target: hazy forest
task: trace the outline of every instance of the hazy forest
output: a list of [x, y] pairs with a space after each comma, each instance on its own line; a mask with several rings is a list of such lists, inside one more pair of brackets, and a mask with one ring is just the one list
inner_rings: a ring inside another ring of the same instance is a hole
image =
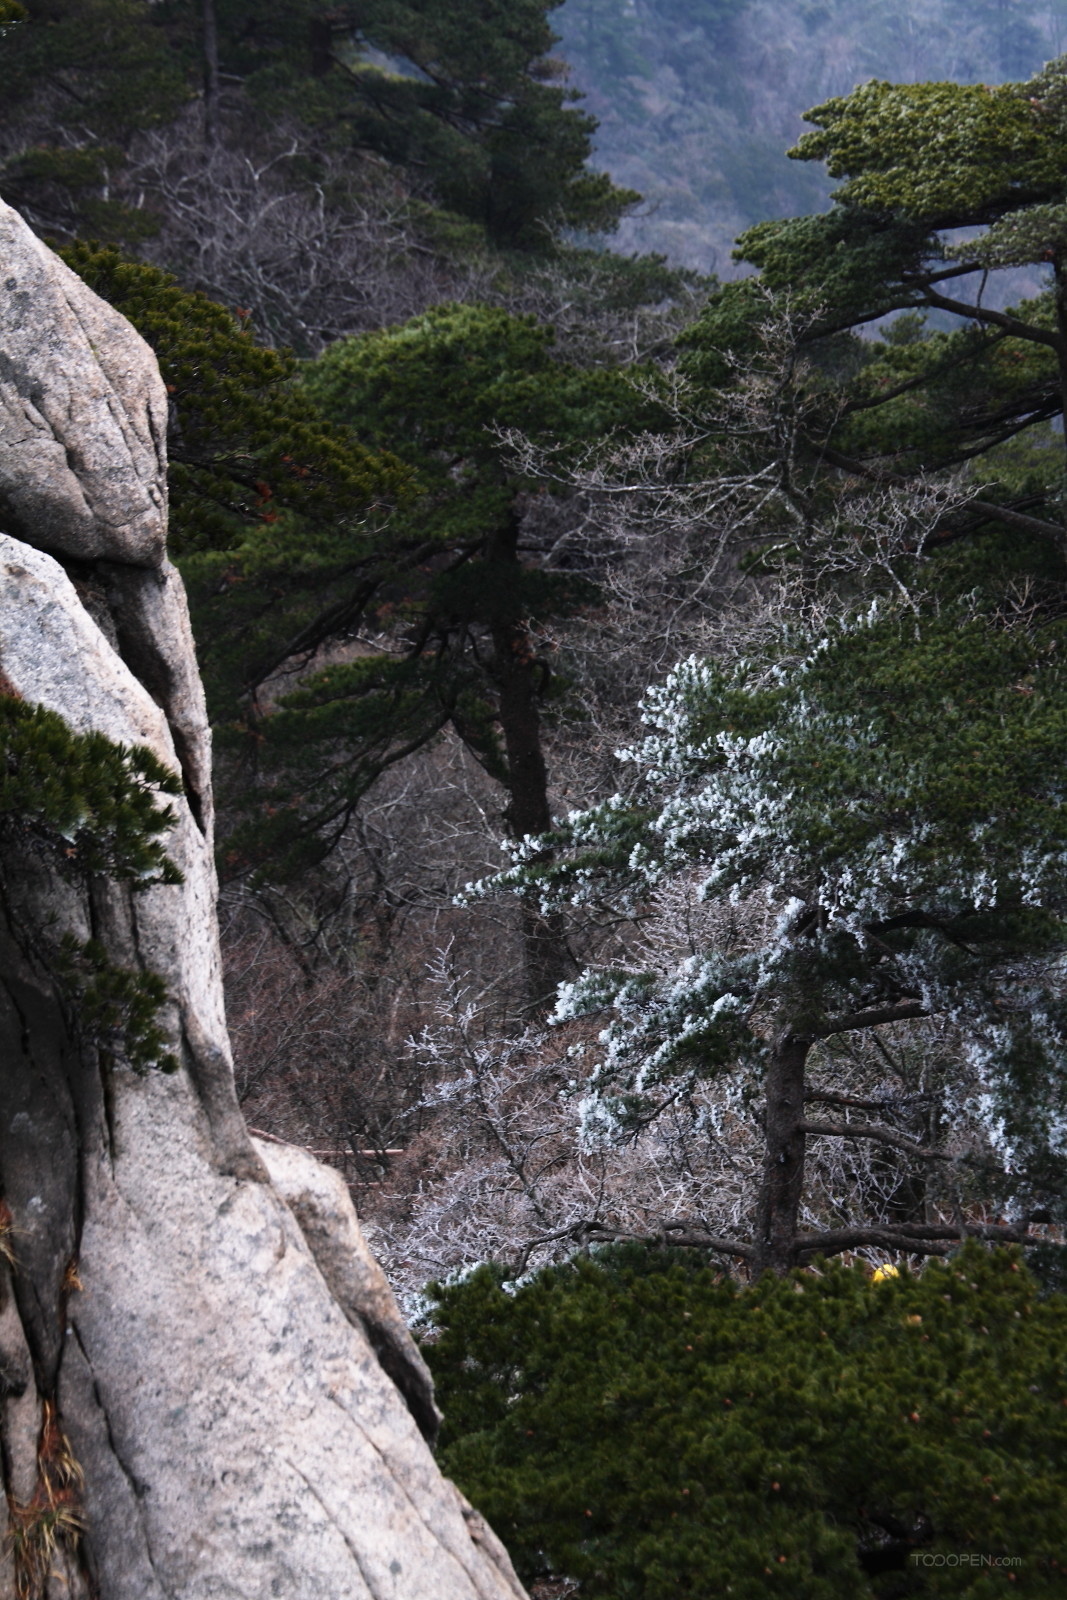
[[[1, 0], [0, 192], [156, 350], [171, 398], [171, 550], [185, 578], [214, 722], [227, 997], [244, 1111], [253, 1129], [312, 1148], [345, 1172], [371, 1240], [431, 1355], [446, 1412], [445, 1464], [499, 1530], [538, 1597], [1062, 1595], [1067, 1554], [1067, 1359], [1062, 1242], [1067, 1142], [1067, 551], [1063, 425], [1067, 360], [1067, 0], [259, 0]], [[964, 1550], [992, 1553], [985, 1565], [932, 1559]]]

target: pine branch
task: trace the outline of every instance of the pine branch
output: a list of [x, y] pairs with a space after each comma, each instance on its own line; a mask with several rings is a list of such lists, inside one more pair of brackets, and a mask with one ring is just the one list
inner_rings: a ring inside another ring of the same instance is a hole
[[977, 1224], [962, 1224], [952, 1226], [933, 1224], [890, 1224], [832, 1230], [797, 1235], [795, 1245], [799, 1254], [835, 1254], [858, 1248], [873, 1247], [924, 1255], [947, 1254], [966, 1238], [976, 1238], [1004, 1244], [1027, 1242], [1027, 1225]]
[[829, 1023], [813, 1031], [813, 1038], [824, 1039], [844, 1032], [861, 1030], [889, 1023], [926, 1017], [929, 1013], [921, 1001], [915, 1000], [898, 1004], [856, 1012]]
[[925, 303], [935, 308], [945, 310], [955, 315], [1005, 329], [1010, 336], [1040, 344], [1052, 349], [1059, 356], [1063, 354], [1063, 342], [1057, 334], [1022, 321], [1006, 313], [944, 296], [927, 286], [923, 286], [923, 295]]
[[925, 1160], [952, 1161], [951, 1156], [922, 1145], [882, 1125], [844, 1122], [815, 1122], [804, 1120], [798, 1124], [799, 1130], [811, 1136], [829, 1136], [858, 1139], [865, 1138], [886, 1145]]
[[933, 1097], [928, 1095], [911, 1096], [903, 1098], [890, 1096], [879, 1099], [867, 1099], [832, 1090], [812, 1090], [804, 1092], [806, 1101], [844, 1106], [862, 1110], [881, 1111], [904, 1104], [911, 1106], [930, 1103]]

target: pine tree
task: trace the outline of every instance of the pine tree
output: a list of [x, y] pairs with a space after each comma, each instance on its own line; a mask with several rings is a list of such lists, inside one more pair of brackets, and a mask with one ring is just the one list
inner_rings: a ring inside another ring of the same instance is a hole
[[[1062, 538], [1061, 465], [1049, 448], [1048, 422], [1063, 413], [1067, 368], [1067, 222], [1061, 199], [1067, 120], [1066, 64], [1059, 60], [1025, 83], [988, 85], [869, 83], [806, 114], [816, 127], [789, 153], [801, 160], [824, 160], [840, 184], [829, 213], [757, 225], [740, 238], [737, 253], [761, 275], [723, 288], [688, 338], [688, 371], [698, 384], [718, 385], [727, 377], [722, 352], [757, 348], [763, 290], [788, 294], [795, 311], [811, 315], [803, 349], [834, 391], [834, 406], [808, 438], [809, 451], [827, 464], [878, 481], [974, 463], [990, 490], [945, 531], [955, 537], [985, 520]], [[1021, 264], [1048, 267], [1050, 288], [1025, 305], [1005, 310], [992, 303], [986, 278]], [[900, 311], [910, 315], [871, 341], [857, 339], [853, 331]], [[1027, 437], [1036, 445], [1019, 473], [1020, 454], [1003, 448]], [[927, 332], [921, 318], [933, 312], [956, 330]]]
[[[162, 840], [176, 819], [163, 797], [181, 794], [181, 780], [146, 747], [125, 747], [96, 732], [77, 734], [53, 711], [26, 703], [0, 675], [0, 839], [7, 861], [0, 864], [0, 893], [11, 896], [7, 874], [14, 863], [44, 859], [65, 878], [86, 881], [109, 878], [138, 889], [182, 882], [182, 874], [167, 855]], [[97, 939], [80, 942], [70, 933], [58, 933], [54, 906], [20, 919], [19, 934], [26, 952], [53, 980], [73, 1033], [98, 1047], [102, 1063], [121, 1062], [141, 1074], [153, 1066], [169, 1073], [178, 1067], [157, 1015], [169, 997], [158, 974], [117, 966]]]
[[[955, 598], [943, 591], [909, 606], [877, 594], [869, 606], [815, 633], [797, 629], [727, 666], [691, 658], [645, 696], [646, 737], [629, 755], [641, 778], [634, 795], [577, 815], [534, 845], [498, 883], [541, 894], [545, 905], [593, 903], [640, 917], [671, 881], [698, 883], [705, 903], [723, 908], [699, 944], [652, 968], [592, 969], [561, 993], [559, 1016], [605, 1016], [588, 1115], [591, 1128], [618, 1138], [669, 1108], [694, 1080], [746, 1078], [764, 1100], [765, 1155], [748, 1234], [708, 1241], [758, 1271], [783, 1271], [816, 1253], [873, 1245], [934, 1254], [960, 1234], [1018, 1237], [1033, 1204], [1062, 1209], [1067, 1027], [1060, 964], [1066, 950], [1067, 846], [1061, 803], [1067, 713], [1058, 604], [1013, 617], [995, 580]], [[862, 1112], [872, 1108], [820, 1086], [820, 1051], [836, 1037], [907, 1026], [919, 1032], [931, 1017], [949, 1021], [980, 1080], [977, 1108], [1002, 1167], [999, 1193], [1020, 1220], [1013, 1226], [918, 1216], [903, 1223], [854, 1218], [823, 1230], [802, 1227], [806, 1144], [813, 1136], [873, 1141], [920, 1163], [945, 1157]]]
[[7, 141], [13, 148], [0, 176], [8, 201], [24, 208], [39, 225], [134, 244], [158, 227], [158, 217], [135, 196], [116, 199], [123, 164], [136, 133], [168, 123], [195, 98], [203, 102], [205, 143], [220, 141], [223, 91], [231, 112], [231, 136], [252, 151], [279, 119], [303, 130], [306, 165], [329, 153], [358, 165], [369, 151], [408, 177], [422, 199], [472, 222], [497, 248], [550, 255], [562, 229], [611, 230], [637, 196], [587, 167], [595, 121], [572, 104], [579, 97], [565, 85], [566, 69], [549, 54], [556, 40], [546, 19], [559, 0], [379, 0], [357, 6], [323, 5], [317, 0], [289, 0], [251, 7], [243, 0], [161, 0], [28, 0], [24, 21], [4, 39]]
[[[391, 663], [359, 661], [324, 674], [308, 685], [302, 705], [335, 703], [369, 694], [388, 670], [410, 684], [416, 668], [461, 738], [508, 793], [504, 821], [514, 840], [543, 833], [552, 824], [540, 710], [553, 685], [552, 663], [537, 629], [598, 598], [593, 573], [551, 566], [529, 543], [523, 503], [538, 488], [509, 463], [506, 430], [552, 442], [559, 453], [617, 428], [638, 426], [653, 410], [616, 370], [580, 370], [553, 359], [551, 328], [480, 306], [444, 306], [395, 329], [337, 343], [306, 371], [306, 387], [327, 416], [352, 428], [365, 448], [388, 448], [415, 470], [423, 493], [399, 525], [420, 530], [424, 560], [383, 596], [402, 624]], [[558, 921], [547, 922], [525, 903], [530, 995], [542, 1000], [569, 970]]]

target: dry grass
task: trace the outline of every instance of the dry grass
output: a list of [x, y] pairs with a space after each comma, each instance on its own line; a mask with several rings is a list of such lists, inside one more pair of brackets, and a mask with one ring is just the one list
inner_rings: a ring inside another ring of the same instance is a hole
[[0, 1258], [6, 1261], [13, 1269], [17, 1267], [17, 1259], [14, 1248], [14, 1239], [15, 1229], [13, 1215], [6, 1201], [0, 1198]]
[[43, 1600], [50, 1577], [64, 1578], [57, 1566], [61, 1557], [75, 1557], [85, 1524], [81, 1504], [83, 1475], [67, 1439], [59, 1427], [53, 1402], [45, 1401], [38, 1453], [38, 1479], [32, 1498], [25, 1504], [9, 1498], [10, 1540], [19, 1600]]

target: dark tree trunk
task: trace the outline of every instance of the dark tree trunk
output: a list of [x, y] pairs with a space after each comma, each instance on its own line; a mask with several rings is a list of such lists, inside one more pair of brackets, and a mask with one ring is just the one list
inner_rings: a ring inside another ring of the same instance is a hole
[[804, 1096], [806, 1060], [812, 1040], [786, 1029], [776, 1038], [766, 1082], [765, 1151], [756, 1216], [756, 1276], [768, 1271], [782, 1274], [796, 1264], [796, 1241], [805, 1170]]
[[[1058, 251], [1053, 259], [1054, 288], [1054, 299], [1058, 340], [1057, 357], [1060, 381], [1061, 401], [1063, 405], [1064, 443], [1067, 448], [1067, 252]], [[1067, 532], [1065, 532], [1065, 543], [1067, 543]]]
[[318, 16], [311, 19], [308, 25], [308, 43], [312, 76], [316, 78], [326, 77], [333, 65], [333, 41], [334, 35], [332, 22], [329, 16]]
[[[547, 769], [542, 746], [539, 689], [543, 671], [536, 659], [528, 629], [522, 621], [502, 618], [492, 625], [493, 661], [492, 672], [498, 692], [498, 712], [507, 765], [509, 800], [504, 815], [510, 837], [519, 840], [547, 832], [551, 825]], [[558, 913], [543, 914], [532, 899], [522, 899], [521, 907], [528, 1001], [537, 1006], [552, 1001], [557, 985], [573, 973], [573, 964], [567, 948], [563, 920]], [[490, 542], [488, 560], [506, 562], [518, 569], [518, 516], [513, 516]]]
[[[536, 682], [537, 670], [527, 630], [519, 624], [493, 629], [494, 673], [498, 688], [498, 708], [509, 774], [509, 801], [504, 814], [510, 836], [516, 839], [545, 833], [551, 826], [546, 765], [543, 754]], [[552, 1001], [558, 984], [571, 975], [574, 968], [567, 949], [563, 919], [559, 913], [543, 913], [530, 897], [520, 901], [528, 1001], [537, 1007]]]
[[217, 20], [215, 0], [203, 0], [204, 103], [203, 135], [205, 147], [211, 149], [218, 143], [219, 68]]
[[493, 628], [494, 663], [493, 670], [498, 690], [498, 710], [509, 774], [509, 800], [504, 816], [512, 836], [519, 839], [546, 832], [551, 824], [547, 787], [547, 770], [541, 743], [541, 724], [536, 683], [537, 669], [528, 632], [522, 625], [506, 625]]

